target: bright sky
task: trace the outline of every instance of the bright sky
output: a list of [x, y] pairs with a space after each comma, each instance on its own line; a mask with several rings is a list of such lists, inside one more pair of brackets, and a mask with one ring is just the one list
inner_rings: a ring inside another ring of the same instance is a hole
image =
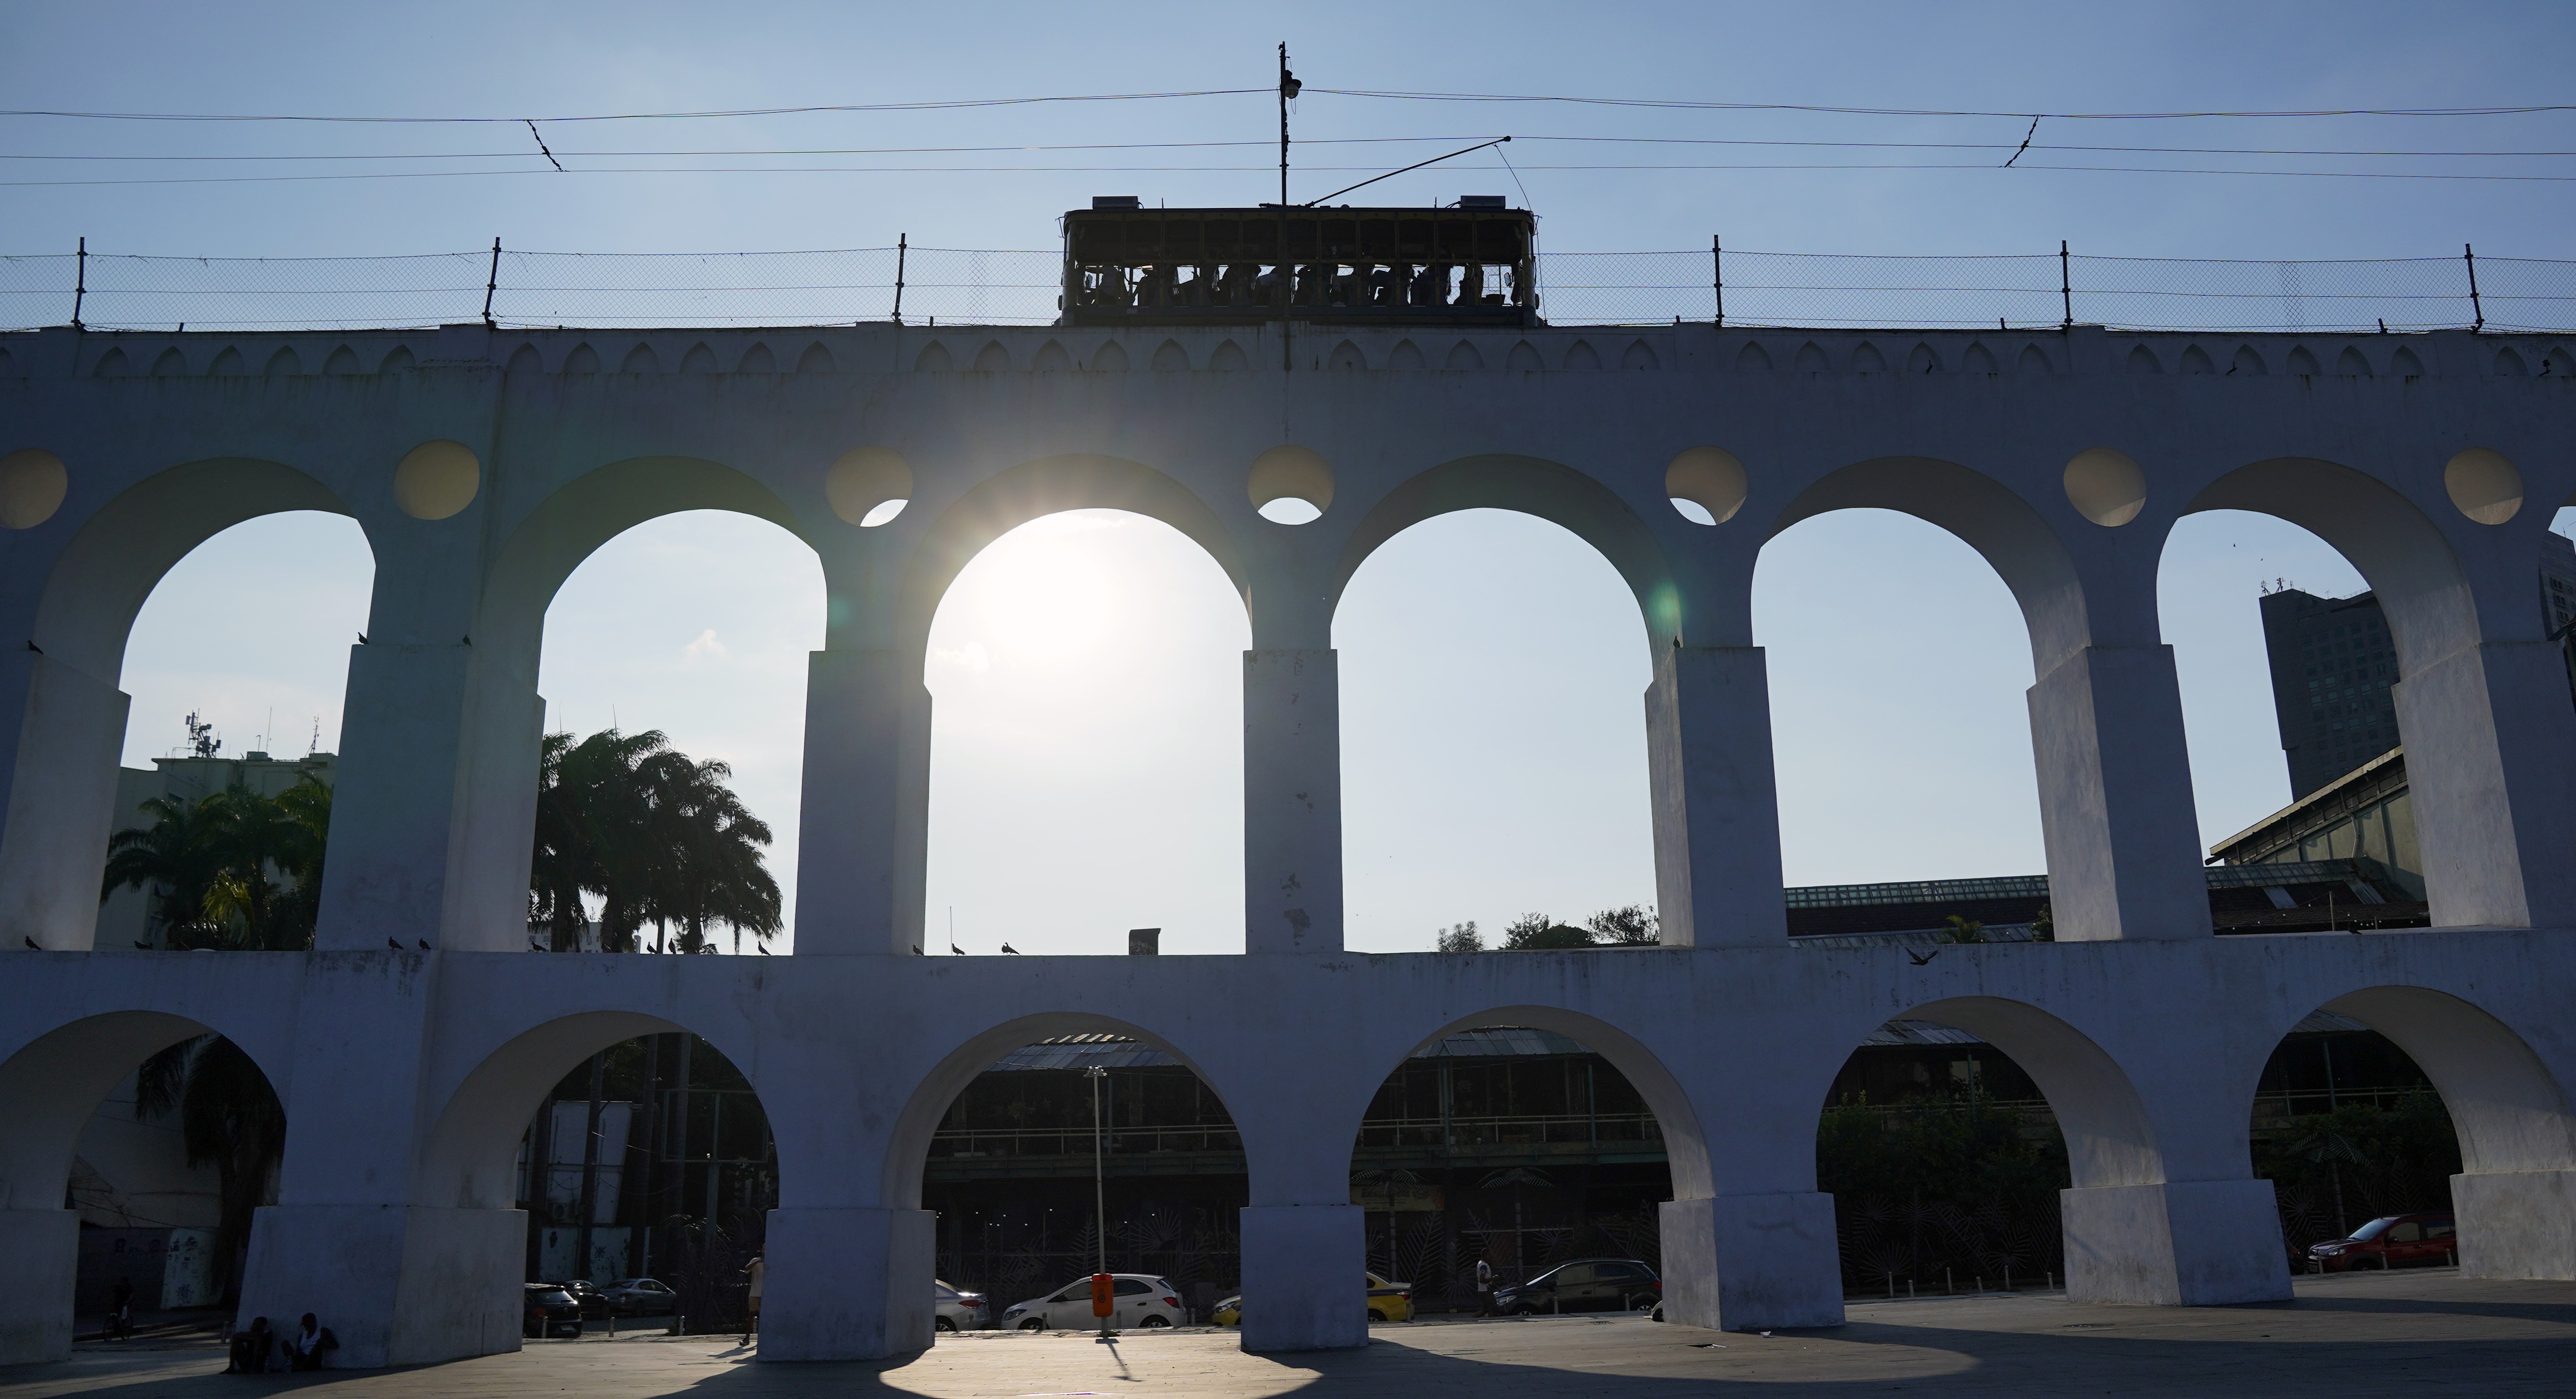
[[[592, 252], [1050, 244], [1055, 214], [1104, 191], [1211, 204], [1276, 197], [1268, 148], [660, 158], [620, 153], [1272, 140], [1273, 45], [1283, 36], [1308, 87], [1944, 109], [2144, 112], [2486, 106], [2558, 99], [2576, 16], [2561, 5], [2061, 6], [1126, 5], [1112, 18], [1062, 6], [445, 5], [429, 12], [319, 4], [184, 8], [110, 4], [0, 10], [0, 84], [13, 108], [116, 112], [534, 117], [569, 175], [548, 169], [522, 126], [115, 122], [0, 116], [0, 156], [499, 155], [464, 160], [0, 160], [11, 212], [4, 251], [329, 255], [509, 247]], [[1295, 114], [1301, 139], [1514, 137], [1515, 178], [1484, 157], [1382, 185], [1389, 202], [1525, 189], [1554, 252], [1729, 248], [1853, 252], [2077, 252], [2190, 257], [2565, 256], [2576, 158], [2077, 152], [2060, 145], [2299, 151], [2576, 151], [2576, 114], [2044, 122], [2020, 169], [1998, 170], [2027, 120], [1397, 101], [1308, 93]], [[1087, 513], [1026, 526], [972, 564], [941, 608], [926, 678], [937, 697], [929, 907], [934, 948], [950, 917], [968, 951], [1122, 952], [1126, 927], [1161, 925], [1171, 952], [1240, 948], [1240, 608], [1212, 563], [1158, 523]], [[1349, 940], [1361, 949], [1423, 949], [1441, 925], [1652, 900], [1639, 694], [1647, 678], [1636, 609], [1606, 564], [1557, 528], [1524, 517], [1477, 511], [1418, 526], [1367, 563], [1341, 611]], [[1757, 636], [1770, 649], [1787, 873], [1792, 884], [2021, 873], [2042, 868], [2024, 698], [2029, 652], [2008, 593], [1965, 546], [1911, 519], [1860, 511], [1803, 523], [1769, 546], [1757, 582]], [[793, 872], [805, 652], [820, 641], [819, 569], [765, 522], [688, 514], [630, 531], [578, 570], [550, 613], [542, 685], [558, 727], [663, 728], [685, 752], [732, 762], [743, 798], [779, 830], [775, 869]], [[238, 526], [184, 560], [147, 605], [128, 650], [129, 764], [169, 751], [195, 708], [237, 749], [336, 747], [348, 645], [363, 626], [372, 564], [353, 524], [298, 514]], [[2166, 550], [2164, 624], [2179, 653], [2203, 834], [2223, 837], [2287, 800], [2253, 604], [2260, 579], [2348, 593], [2360, 580], [2313, 537], [2252, 516], [2189, 519]], [[1261, 88], [1262, 95], [711, 120], [573, 123], [565, 115], [1209, 89]], [[1411, 143], [1301, 148], [1300, 199], [1442, 149]], [[2050, 170], [2051, 165], [2553, 176], [2545, 180], [2435, 180]], [[1971, 144], [1975, 150], [1568, 142], [1568, 136]], [[1970, 165], [1969, 169], [1569, 170], [1569, 164]], [[607, 168], [767, 164], [810, 173], [621, 174]]]

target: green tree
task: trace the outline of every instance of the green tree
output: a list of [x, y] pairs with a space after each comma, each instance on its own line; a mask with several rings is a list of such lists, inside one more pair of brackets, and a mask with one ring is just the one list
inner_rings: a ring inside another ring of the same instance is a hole
[[1659, 917], [1654, 907], [1632, 904], [1599, 911], [1587, 919], [1585, 925], [1600, 943], [1611, 945], [1653, 945], [1660, 942]]
[[545, 736], [529, 898], [531, 931], [544, 930], [553, 951], [577, 951], [589, 899], [598, 899], [600, 950], [635, 951], [646, 924], [679, 930], [679, 951], [707, 950], [714, 927], [732, 927], [737, 951], [744, 931], [763, 942], [781, 929], [781, 893], [765, 866], [765, 850], [774, 837], [726, 785], [731, 769], [721, 762], [695, 762], [673, 749], [659, 730], [627, 735], [613, 728], [579, 740], [562, 733]]
[[1982, 922], [1954, 914], [1947, 917], [1939, 931], [1942, 942], [1956, 944], [1976, 944], [1988, 942]]
[[151, 823], [113, 835], [102, 885], [102, 903], [120, 887], [152, 890], [152, 923], [165, 947], [228, 950], [302, 951], [313, 945], [331, 808], [331, 789], [309, 772], [276, 798], [252, 791], [240, 780], [193, 803], [169, 795], [146, 800], [139, 809]]
[[1474, 920], [1466, 920], [1457, 925], [1440, 929], [1435, 944], [1437, 951], [1445, 953], [1472, 953], [1484, 950], [1483, 940]]
[[1589, 930], [1556, 923], [1548, 914], [1528, 912], [1506, 927], [1502, 950], [1567, 950], [1595, 946], [1593, 935]]

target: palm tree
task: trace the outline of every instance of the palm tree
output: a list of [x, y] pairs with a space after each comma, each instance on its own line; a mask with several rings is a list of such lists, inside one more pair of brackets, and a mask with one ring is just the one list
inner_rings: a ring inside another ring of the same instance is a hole
[[102, 885], [102, 902], [120, 888], [151, 889], [163, 944], [176, 948], [299, 950], [311, 947], [331, 808], [331, 789], [308, 772], [289, 790], [272, 799], [238, 782], [192, 803], [166, 794], [140, 804], [152, 823], [113, 835]]
[[283, 1109], [266, 1077], [251, 1058], [227, 1038], [207, 1035], [180, 1042], [148, 1058], [138, 1070], [135, 1114], [138, 1121], [177, 1112], [189, 1166], [216, 1166], [220, 1200], [215, 1255], [224, 1268], [224, 1302], [238, 1300], [240, 1253], [247, 1240], [254, 1211], [266, 1199], [271, 1175], [282, 1156], [286, 1124]]
[[731, 770], [724, 762], [696, 762], [673, 749], [659, 730], [627, 735], [613, 728], [576, 741], [571, 734], [548, 735], [544, 741], [531, 887], [531, 928], [546, 928], [553, 950], [576, 951], [590, 897], [599, 899], [599, 949], [633, 951], [646, 924], [680, 927], [679, 951], [704, 951], [712, 925], [729, 924], [737, 931], [765, 940], [781, 927], [779, 889], [765, 868], [762, 851], [774, 837], [726, 785]]

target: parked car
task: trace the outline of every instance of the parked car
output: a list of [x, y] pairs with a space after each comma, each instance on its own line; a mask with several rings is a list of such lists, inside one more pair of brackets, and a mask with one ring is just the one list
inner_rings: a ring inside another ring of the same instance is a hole
[[579, 1338], [584, 1332], [580, 1307], [573, 1297], [554, 1283], [528, 1283], [523, 1286], [523, 1337], [531, 1339], [553, 1337]]
[[[1173, 1283], [1155, 1275], [1115, 1274], [1113, 1286], [1113, 1314], [1107, 1323], [1114, 1329], [1155, 1329], [1177, 1325], [1186, 1317]], [[1093, 1329], [1102, 1323], [1092, 1314], [1091, 1279], [1087, 1274], [1053, 1294], [1014, 1305], [1003, 1312], [1002, 1323], [1024, 1331]]]
[[1638, 1259], [1587, 1259], [1564, 1263], [1524, 1283], [1498, 1288], [1493, 1297], [1496, 1310], [1504, 1315], [1604, 1311], [1649, 1311], [1661, 1304], [1661, 1282], [1653, 1267]]
[[984, 1294], [963, 1291], [943, 1281], [934, 1280], [935, 1331], [946, 1332], [981, 1328], [987, 1324], [987, 1302]]
[[678, 1310], [675, 1290], [650, 1277], [616, 1280], [600, 1290], [599, 1294], [611, 1312], [621, 1316], [666, 1315]]
[[587, 1279], [570, 1279], [547, 1284], [566, 1292], [577, 1303], [585, 1317], [609, 1315], [611, 1309], [599, 1287]]
[[2444, 1211], [2389, 1216], [2370, 1221], [2343, 1239], [2318, 1243], [2310, 1247], [2309, 1258], [2323, 1272], [2443, 1264], [2455, 1260], [2457, 1243], [2454, 1216]]
[[[1366, 1273], [1366, 1298], [1368, 1319], [1372, 1322], [1411, 1321], [1414, 1314], [1411, 1283], [1388, 1281], [1373, 1273]], [[1220, 1300], [1211, 1313], [1210, 1322], [1220, 1326], [1236, 1326], [1241, 1324], [1242, 1298], [1238, 1295]]]

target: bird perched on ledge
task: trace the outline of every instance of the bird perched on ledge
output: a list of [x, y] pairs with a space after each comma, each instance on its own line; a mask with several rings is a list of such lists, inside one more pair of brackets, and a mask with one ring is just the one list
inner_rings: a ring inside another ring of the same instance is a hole
[[1012, 955], [1022, 955], [1015, 949], [1006, 942], [1001, 945], [1000, 950], [1002, 953]]
[[389, 937], [386, 939], [389, 949], [399, 952], [404, 950], [398, 940]]

